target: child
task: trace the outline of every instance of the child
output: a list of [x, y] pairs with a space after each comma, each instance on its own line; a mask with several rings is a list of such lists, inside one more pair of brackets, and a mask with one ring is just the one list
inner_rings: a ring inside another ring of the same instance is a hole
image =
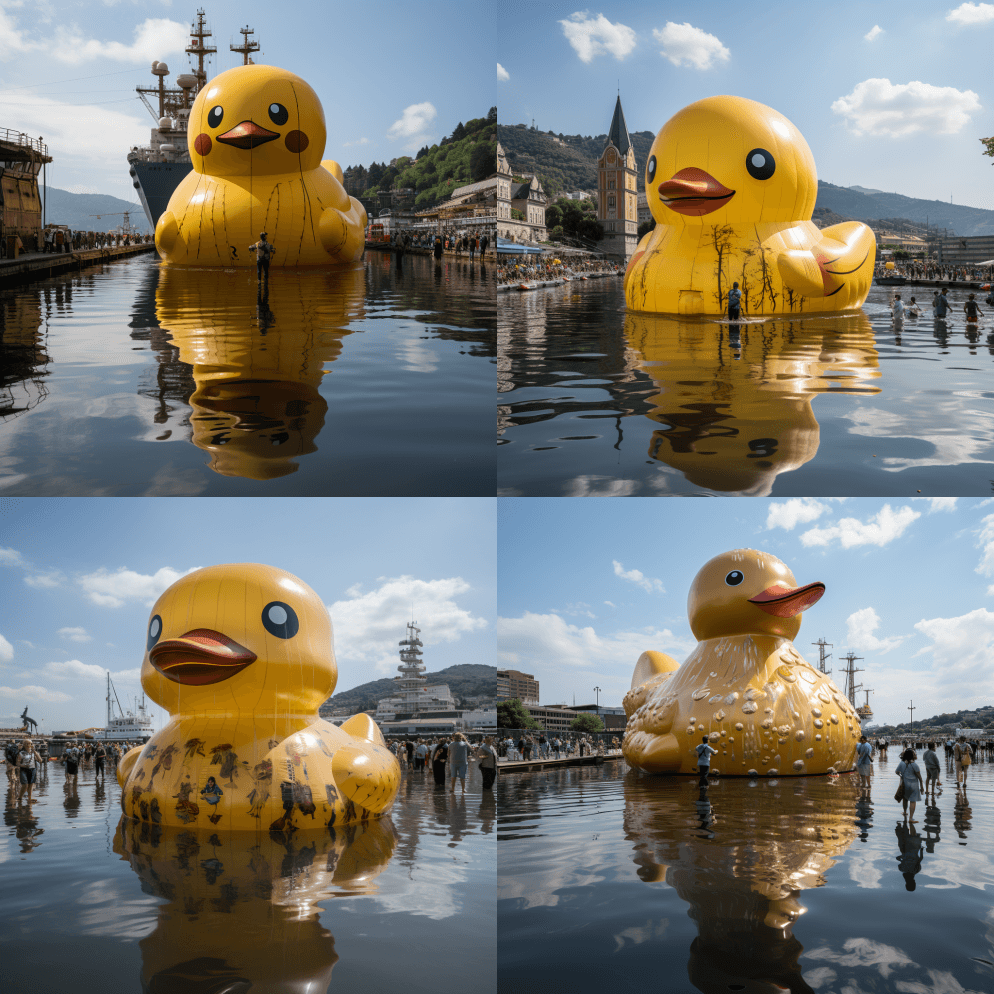
[[973, 322], [977, 322], [978, 316], [984, 314], [980, 310], [978, 305], [975, 300], [975, 294], [971, 293], [964, 305], [964, 311], [967, 315], [966, 320], [968, 323]]

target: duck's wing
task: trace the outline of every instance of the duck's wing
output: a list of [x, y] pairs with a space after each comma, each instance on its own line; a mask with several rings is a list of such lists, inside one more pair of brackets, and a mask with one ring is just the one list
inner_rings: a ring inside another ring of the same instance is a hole
[[123, 788], [130, 774], [142, 751], [143, 746], [135, 746], [122, 756], [117, 765], [116, 775], [120, 786]]
[[680, 664], [670, 656], [664, 653], [652, 650], [648, 650], [642, 653], [637, 662], [633, 675], [631, 687], [635, 688], [657, 676], [670, 673], [678, 669]]
[[392, 803], [399, 787], [400, 773], [398, 761], [387, 749], [379, 727], [368, 715], [358, 714], [344, 723], [340, 728], [357, 741], [337, 748], [332, 759], [332, 770], [336, 785], [353, 803], [377, 814], [387, 809]]
[[875, 259], [875, 235], [865, 224], [853, 221], [841, 223], [822, 230], [820, 240], [809, 249], [793, 249], [783, 252], [778, 258], [778, 266], [783, 283], [805, 297], [828, 297], [840, 292], [847, 283], [867, 281], [871, 278]]

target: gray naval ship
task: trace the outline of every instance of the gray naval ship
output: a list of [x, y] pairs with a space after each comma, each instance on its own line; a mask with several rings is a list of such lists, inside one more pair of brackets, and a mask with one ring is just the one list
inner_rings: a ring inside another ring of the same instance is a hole
[[[197, 94], [207, 82], [205, 61], [218, 50], [209, 41], [213, 34], [206, 25], [204, 9], [198, 9], [196, 22], [191, 27], [190, 43], [184, 51], [198, 62], [196, 68], [175, 78], [175, 86], [167, 86], [165, 80], [170, 71], [166, 62], [152, 62], [151, 71], [157, 78], [157, 87], [138, 86], [136, 90], [158, 125], [152, 129], [149, 146], [133, 147], [128, 154], [129, 174], [153, 231], [173, 192], [193, 167], [187, 147], [187, 127], [191, 108]], [[250, 53], [259, 51], [259, 42], [248, 39], [254, 32], [251, 27], [240, 28], [243, 39], [241, 45], [230, 45], [231, 50], [243, 54], [243, 64], [252, 64]], [[153, 101], [156, 97], [158, 104], [158, 113]]]

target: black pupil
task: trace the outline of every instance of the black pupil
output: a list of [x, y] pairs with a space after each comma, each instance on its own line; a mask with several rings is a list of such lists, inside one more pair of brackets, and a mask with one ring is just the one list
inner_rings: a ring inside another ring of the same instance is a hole
[[157, 642], [162, 632], [162, 624], [160, 615], [154, 615], [149, 624], [147, 639], [147, 649], [151, 649]]
[[747, 170], [753, 178], [761, 180], [769, 179], [775, 171], [775, 161], [773, 157], [766, 149], [756, 148], [749, 152], [746, 159]]
[[288, 112], [284, 106], [277, 103], [272, 103], [269, 108], [269, 115], [274, 124], [280, 125], [285, 124], [288, 119]]
[[220, 106], [215, 106], [210, 111], [208, 115], [208, 122], [210, 126], [215, 128], [219, 126], [223, 117], [223, 108]]
[[726, 584], [731, 585], [737, 585], [743, 581], [743, 574], [739, 571], [731, 571], [726, 577]]
[[270, 634], [282, 639], [289, 639], [294, 637], [299, 629], [299, 621], [295, 612], [291, 606], [284, 602], [275, 601], [266, 605], [262, 614], [262, 624]]
[[653, 182], [656, 171], [656, 160], [655, 156], [651, 156], [648, 165], [647, 173], [649, 182]]

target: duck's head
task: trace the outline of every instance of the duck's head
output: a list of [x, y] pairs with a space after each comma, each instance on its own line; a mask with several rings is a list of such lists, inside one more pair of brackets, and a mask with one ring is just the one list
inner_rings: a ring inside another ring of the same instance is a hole
[[314, 90], [300, 77], [283, 69], [260, 65], [247, 65], [228, 70], [211, 80], [197, 96], [190, 113], [188, 128], [188, 147], [195, 172], [219, 177], [295, 173], [316, 168], [321, 162], [326, 139], [326, 130], [322, 106]]
[[141, 681], [147, 694], [171, 713], [196, 713], [280, 715], [314, 713], [333, 691], [337, 677], [330, 618], [322, 600], [307, 584], [281, 569], [259, 564], [227, 564], [200, 569], [179, 579], [158, 598], [149, 615]]
[[718, 96], [697, 101], [675, 114], [656, 135], [646, 164], [645, 183], [649, 206], [657, 222], [665, 224], [697, 223], [710, 225], [810, 220], [817, 195], [817, 179], [813, 155], [799, 130], [782, 114], [753, 100], [730, 96]]
[[694, 636], [699, 640], [746, 634], [773, 635], [793, 640], [800, 628], [800, 614], [822, 597], [825, 587], [820, 581], [799, 587], [790, 569], [775, 556], [749, 549], [738, 549], [716, 556], [703, 566], [692, 583], [688, 597], [688, 616]]

